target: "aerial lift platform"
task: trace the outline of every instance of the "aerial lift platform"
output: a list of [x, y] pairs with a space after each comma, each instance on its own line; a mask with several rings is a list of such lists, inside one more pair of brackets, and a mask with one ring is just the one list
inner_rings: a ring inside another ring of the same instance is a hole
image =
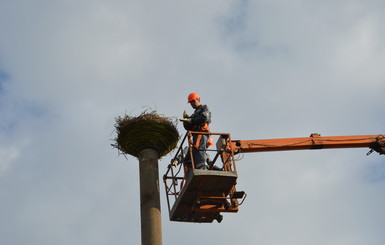
[[[235, 155], [242, 153], [276, 151], [305, 150], [343, 148], [369, 148], [370, 150], [367, 155], [375, 151], [381, 154], [385, 154], [385, 135], [334, 136], [324, 137], [319, 134], [311, 134], [310, 137], [275, 139], [249, 140], [232, 140], [230, 134], [220, 133], [209, 133], [188, 131], [184, 137], [173, 159], [180, 158], [182, 163], [174, 169], [170, 164], [163, 178], [165, 187], [168, 207], [171, 221], [205, 223], [212, 223], [215, 219], [218, 223], [222, 221], [222, 217], [221, 213], [227, 212], [236, 213], [246, 197], [245, 192], [236, 190], [237, 178], [236, 164]], [[206, 150], [209, 152], [214, 152], [215, 156], [212, 160], [208, 158], [209, 169], [205, 170], [195, 169], [194, 159], [191, 150], [185, 151], [193, 148], [192, 139], [192, 134], [208, 134], [212, 137], [217, 137], [216, 150]], [[185, 162], [186, 154], [190, 154], [190, 163]], [[215, 165], [219, 157], [221, 160], [221, 167]]]

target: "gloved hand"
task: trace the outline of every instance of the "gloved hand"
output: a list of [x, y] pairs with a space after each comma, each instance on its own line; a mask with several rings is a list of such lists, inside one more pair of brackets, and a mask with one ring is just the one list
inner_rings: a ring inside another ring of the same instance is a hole
[[183, 119], [178, 119], [182, 122], [187, 123], [191, 123], [191, 119], [189, 118], [181, 118]]
[[173, 160], [172, 160], [170, 165], [172, 166], [170, 167], [176, 167], [179, 163], [179, 161], [175, 159]]
[[183, 118], [189, 118], [189, 116], [186, 111], [185, 109], [183, 113]]

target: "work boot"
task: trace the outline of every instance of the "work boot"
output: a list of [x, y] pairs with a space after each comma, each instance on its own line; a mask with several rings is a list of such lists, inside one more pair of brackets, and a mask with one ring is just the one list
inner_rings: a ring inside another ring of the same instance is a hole
[[196, 164], [195, 168], [197, 169], [206, 170], [208, 169], [208, 165], [204, 163], [198, 163], [200, 164]]

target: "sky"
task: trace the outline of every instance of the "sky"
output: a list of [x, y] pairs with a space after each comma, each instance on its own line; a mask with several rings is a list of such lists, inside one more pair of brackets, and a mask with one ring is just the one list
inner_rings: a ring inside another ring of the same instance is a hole
[[[113, 147], [115, 117], [127, 115], [135, 116], [147, 109], [156, 110], [159, 114], [177, 119], [186, 109], [190, 114], [194, 110], [186, 103], [189, 92], [199, 92], [202, 104], [207, 104], [212, 112], [212, 132], [230, 133], [234, 140], [306, 137], [315, 132], [325, 136], [350, 135], [375, 135], [384, 133], [383, 94], [385, 87], [385, 2], [378, 0], [317, 1], [313, 0], [215, 0], [209, 1], [67, 0], [0, 0], [0, 242], [7, 245], [65, 245], [140, 244], [139, 165], [135, 157], [119, 155]], [[225, 214], [222, 223], [202, 224], [169, 222], [164, 187], [160, 185], [161, 193], [163, 244], [228, 244], [301, 245], [381, 245], [385, 243], [385, 158], [376, 153], [366, 156], [368, 148], [307, 151], [247, 153], [237, 163], [239, 189], [249, 194], [237, 214]], [[172, 157], [171, 153], [159, 160], [159, 176], [163, 176]], [[182, 125], [177, 124], [180, 135], [185, 134]]]

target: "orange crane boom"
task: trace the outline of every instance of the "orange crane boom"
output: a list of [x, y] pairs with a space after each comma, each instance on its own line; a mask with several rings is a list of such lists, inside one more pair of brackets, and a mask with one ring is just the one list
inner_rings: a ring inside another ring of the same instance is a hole
[[236, 154], [240, 153], [255, 152], [278, 151], [300, 150], [313, 149], [322, 149], [345, 148], [356, 148], [367, 147], [371, 149], [368, 153], [369, 154], [374, 151], [378, 152], [380, 154], [385, 154], [385, 135], [369, 135], [347, 136], [323, 136], [315, 133], [310, 135], [310, 137], [294, 138], [269, 139], [251, 140], [233, 140], [227, 143], [226, 148]]
[[[309, 137], [295, 138], [268, 139], [250, 140], [232, 140], [230, 134], [206, 132], [198, 132], [188, 131], [183, 139], [174, 159], [181, 155], [184, 168], [179, 167], [179, 170], [174, 170], [170, 163], [166, 173], [163, 178], [164, 182], [170, 218], [171, 221], [188, 222], [211, 223], [214, 219], [221, 223], [223, 216], [219, 213], [226, 212], [238, 212], [239, 207], [245, 199], [247, 193], [236, 190], [237, 179], [236, 160], [234, 155], [243, 153], [277, 151], [323, 149], [350, 148], [370, 148], [369, 154], [375, 151], [381, 154], [385, 154], [385, 135], [332, 136], [324, 136], [314, 133]], [[191, 140], [193, 134], [205, 134], [218, 137], [216, 145], [217, 150], [210, 150], [217, 153], [211, 162], [208, 158], [209, 170], [195, 169], [194, 160], [191, 150], [187, 151], [190, 155], [191, 162], [184, 162], [183, 149], [194, 149]], [[219, 156], [223, 164], [223, 168], [215, 169], [214, 165]], [[172, 206], [172, 199], [175, 199]], [[186, 143], [188, 147], [183, 147]]]

